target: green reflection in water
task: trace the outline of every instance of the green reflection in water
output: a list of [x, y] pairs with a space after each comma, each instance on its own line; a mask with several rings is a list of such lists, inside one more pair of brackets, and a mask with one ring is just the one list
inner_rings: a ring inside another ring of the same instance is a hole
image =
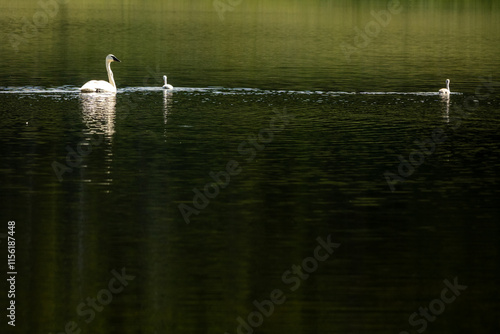
[[[23, 17], [32, 22], [34, 14], [43, 12], [37, 3], [3, 3], [4, 10], [0, 16], [6, 34], [15, 34], [23, 39], [15, 53], [8, 43], [1, 50], [4, 66], [0, 72], [4, 85], [79, 86], [91, 78], [106, 78], [102, 59], [111, 52], [124, 61], [114, 68], [118, 87], [161, 85], [162, 74], [168, 74], [174, 86], [201, 87], [209, 86], [360, 91], [434, 91], [441, 88], [445, 78], [452, 78], [452, 87], [459, 91], [473, 91], [479, 75], [493, 74], [498, 66], [499, 45], [496, 41], [500, 27], [497, 19], [498, 3], [491, 1], [401, 1], [398, 8], [390, 1], [339, 1], [285, 2], [243, 1], [221, 19], [210, 1], [186, 2], [173, 1], [121, 2], [79, 1], [60, 5], [46, 25], [30, 35], [23, 31]], [[346, 44], [355, 49], [347, 58], [344, 48]], [[368, 31], [368, 40], [360, 36]], [[387, 8], [397, 8], [391, 15]]]

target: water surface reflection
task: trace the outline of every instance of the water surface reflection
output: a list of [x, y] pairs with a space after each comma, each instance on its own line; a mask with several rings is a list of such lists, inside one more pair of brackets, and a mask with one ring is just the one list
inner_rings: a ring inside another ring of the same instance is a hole
[[[82, 121], [86, 127], [83, 131], [85, 137], [92, 138], [88, 143], [90, 152], [98, 147], [104, 151], [103, 160], [104, 163], [98, 168], [104, 176], [103, 180], [98, 184], [109, 185], [112, 181], [111, 171], [113, 160], [113, 136], [115, 132], [116, 104], [116, 94], [85, 93], [80, 95], [80, 100], [82, 111]], [[89, 159], [89, 167], [95, 169], [96, 163], [95, 159]]]
[[103, 134], [110, 141], [112, 141], [112, 135], [114, 134], [116, 109], [116, 94], [85, 93], [80, 94], [80, 99], [83, 116], [83, 121], [87, 127], [86, 133], [91, 134]]

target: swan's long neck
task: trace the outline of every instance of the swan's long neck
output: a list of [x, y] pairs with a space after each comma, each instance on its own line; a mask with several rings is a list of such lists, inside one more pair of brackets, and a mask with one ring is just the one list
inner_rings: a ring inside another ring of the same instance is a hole
[[164, 76], [164, 84], [166, 87], [167, 83], [167, 76]]
[[447, 89], [450, 93], [450, 81], [447, 81]]
[[113, 73], [110, 66], [111, 62], [107, 61], [106, 62], [106, 67], [108, 76], [108, 80], [111, 85], [116, 88], [116, 85], [114, 80]]

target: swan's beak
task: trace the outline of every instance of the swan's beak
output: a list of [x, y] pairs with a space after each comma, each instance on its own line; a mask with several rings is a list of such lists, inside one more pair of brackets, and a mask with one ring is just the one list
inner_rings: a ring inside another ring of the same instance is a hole
[[121, 62], [119, 59], [114, 56], [112, 56], [112, 59], [117, 62]]

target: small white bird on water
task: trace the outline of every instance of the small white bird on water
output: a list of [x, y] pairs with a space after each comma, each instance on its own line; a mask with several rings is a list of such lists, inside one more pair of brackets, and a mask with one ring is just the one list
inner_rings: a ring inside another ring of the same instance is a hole
[[106, 58], [106, 68], [109, 82], [102, 80], [93, 80], [89, 81], [83, 85], [80, 89], [81, 92], [89, 92], [87, 93], [101, 92], [116, 93], [116, 85], [114, 79], [113, 74], [110, 67], [111, 62], [115, 61], [118, 62], [122, 62], [110, 53]]
[[449, 96], [451, 94], [450, 89], [450, 80], [448, 79], [446, 79], [446, 88], [443, 88], [439, 90], [439, 95], [444, 96]]
[[167, 84], [167, 76], [165, 75], [163, 76], [164, 82], [164, 86], [163, 84], [162, 88], [167, 89], [173, 89], [173, 86], [169, 84]]

